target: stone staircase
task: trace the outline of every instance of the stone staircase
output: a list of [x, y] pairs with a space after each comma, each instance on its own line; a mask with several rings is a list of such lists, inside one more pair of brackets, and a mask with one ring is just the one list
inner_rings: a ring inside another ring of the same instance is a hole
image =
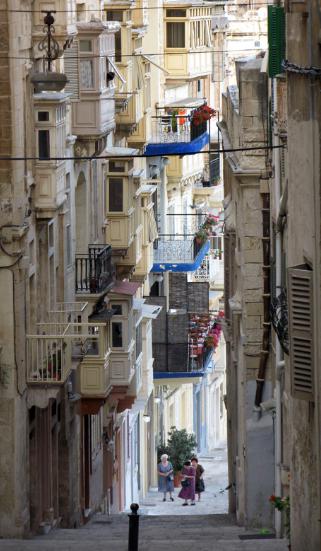
[[[169, 516], [145, 516], [140, 516], [139, 551], [283, 551], [287, 551], [287, 545], [285, 540], [265, 539], [257, 532], [257, 539], [240, 539], [240, 535], [245, 538], [255, 535], [255, 531], [247, 532], [242, 528], [235, 525], [234, 517], [229, 515]], [[125, 513], [108, 517], [97, 515], [87, 524], [79, 529], [57, 529], [52, 531], [46, 536], [38, 536], [28, 540], [0, 540], [0, 551], [128, 551], [128, 517]]]

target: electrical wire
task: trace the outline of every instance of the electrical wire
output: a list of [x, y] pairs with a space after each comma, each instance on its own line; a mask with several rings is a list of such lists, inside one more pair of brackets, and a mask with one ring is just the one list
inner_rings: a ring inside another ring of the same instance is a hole
[[50, 157], [45, 159], [34, 156], [18, 156], [14, 157], [8, 156], [0, 156], [0, 161], [26, 161], [26, 160], [43, 162], [58, 161], [66, 161], [71, 160], [80, 161], [87, 160], [91, 161], [96, 160], [113, 159], [136, 158], [153, 158], [162, 156], [163, 157], [181, 157], [200, 154], [219, 153], [244, 152], [245, 151], [270, 150], [279, 148], [280, 149], [284, 148], [287, 146], [283, 145], [269, 146], [262, 146], [243, 148], [216, 149], [210, 150], [204, 150], [196, 152], [176, 153], [151, 154], [115, 155], [111, 154], [107, 155], [91, 156], [80, 156], [58, 157]]
[[[80, 14], [87, 13], [106, 13], [106, 11], [143, 11], [143, 12], [156, 10], [175, 9], [186, 9], [186, 8], [168, 5], [164, 4], [163, 6], [134, 7], [122, 7], [112, 10], [112, 4], [107, 5], [100, 9], [86, 9], [80, 10]], [[76, 13], [76, 10], [44, 10], [22, 9], [9, 9], [1, 8], [0, 12], [9, 13], [29, 13], [33, 14], [42, 13], [46, 13], [50, 11], [52, 14], [59, 13]], [[271, 2], [262, 2], [254, 3], [250, 6], [248, 2], [233, 4], [222, 2], [222, 7], [237, 7], [243, 6], [248, 7], [250, 12], [254, 7], [257, 8], [269, 6]], [[201, 4], [196, 6], [197, 8], [206, 7], [212, 7], [207, 3]], [[217, 15], [223, 15], [222, 13]]]
[[[198, 51], [180, 52], [180, 55], [187, 55], [203, 53], [224, 54], [228, 54], [233, 55], [234, 52], [261, 51], [265, 49], [261, 47], [254, 47], [250, 48], [227, 50], [229, 49], [221, 50], [217, 50], [211, 49], [207, 51], [206, 50]], [[164, 52], [144, 53], [146, 52], [131, 54], [120, 54], [122, 58], [140, 57], [149, 56], [159, 56], [178, 55], [174, 52], [162, 51]], [[78, 56], [68, 56], [68, 60], [72, 59], [87, 60], [95, 59], [100, 58], [105, 58], [109, 57], [114, 58], [116, 54], [105, 53], [107, 54], [101, 54]], [[46, 57], [17, 56], [6, 56], [0, 55], [0, 59], [24, 60], [31, 61], [37, 61], [46, 60]], [[62, 56], [57, 59], [63, 59], [63, 54]]]

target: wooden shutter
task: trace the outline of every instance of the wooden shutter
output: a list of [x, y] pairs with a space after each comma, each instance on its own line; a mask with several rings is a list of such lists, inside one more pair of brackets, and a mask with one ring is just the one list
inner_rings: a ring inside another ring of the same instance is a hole
[[65, 93], [72, 93], [71, 100], [79, 100], [79, 44], [78, 40], [74, 40], [69, 48], [66, 48], [64, 55], [64, 71], [68, 79], [68, 81], [65, 87]]
[[281, 64], [285, 57], [285, 16], [283, 7], [273, 6], [268, 6], [268, 33], [269, 55], [269, 77], [274, 77], [278, 74], [282, 73], [283, 71]]
[[292, 395], [297, 398], [308, 400], [313, 400], [314, 381], [313, 356], [313, 302], [312, 271], [301, 267], [288, 268], [288, 285], [289, 319], [290, 354], [291, 370], [291, 375]]

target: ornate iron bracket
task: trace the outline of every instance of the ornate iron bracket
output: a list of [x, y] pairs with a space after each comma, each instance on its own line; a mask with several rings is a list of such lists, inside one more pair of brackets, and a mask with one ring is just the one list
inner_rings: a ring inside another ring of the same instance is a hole
[[47, 56], [43, 59], [46, 59], [48, 63], [48, 71], [50, 72], [52, 69], [52, 62], [58, 58], [60, 52], [60, 48], [58, 43], [53, 36], [53, 34], [55, 31], [54, 24], [53, 26], [55, 20], [52, 14], [57, 12], [52, 10], [53, 11], [41, 11], [46, 14], [44, 18], [44, 26], [43, 30], [46, 35], [43, 39], [38, 45], [38, 49], [45, 52]]

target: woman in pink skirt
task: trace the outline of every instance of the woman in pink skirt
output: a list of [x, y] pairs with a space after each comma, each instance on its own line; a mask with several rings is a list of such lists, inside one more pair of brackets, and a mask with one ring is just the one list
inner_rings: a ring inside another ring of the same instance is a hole
[[178, 497], [184, 500], [183, 506], [187, 506], [189, 498], [191, 501], [190, 505], [195, 505], [195, 481], [196, 471], [194, 467], [192, 466], [190, 461], [186, 461], [181, 472], [182, 479], [181, 484], [182, 482], [182, 488], [179, 493]]

